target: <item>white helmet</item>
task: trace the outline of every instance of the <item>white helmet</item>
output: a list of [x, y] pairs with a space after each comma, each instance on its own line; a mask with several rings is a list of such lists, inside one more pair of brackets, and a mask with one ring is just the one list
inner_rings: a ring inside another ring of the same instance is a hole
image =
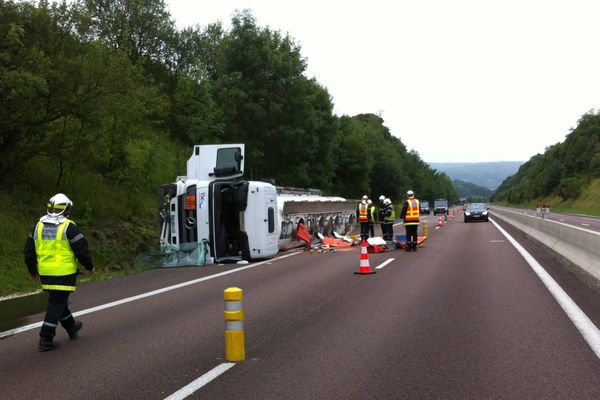
[[367, 204], [371, 205], [372, 204], [372, 200], [370, 199], [368, 199], [367, 202]]
[[362, 197], [363, 198], [361, 199], [366, 201], [368, 198], [368, 196], [367, 195], [363, 195]]
[[49, 199], [47, 207], [47, 214], [51, 217], [57, 217], [62, 216], [66, 217], [69, 215], [71, 207], [73, 206], [73, 202], [63, 193], [58, 193]]
[[407, 197], [414, 197], [414, 192], [412, 190], [408, 190], [406, 193]]
[[389, 198], [385, 198], [384, 201], [384, 205], [388, 205], [391, 204], [391, 200]]
[[379, 200], [380, 201], [384, 202], [383, 201], [385, 200], [385, 196], [384, 195], [380, 195]]

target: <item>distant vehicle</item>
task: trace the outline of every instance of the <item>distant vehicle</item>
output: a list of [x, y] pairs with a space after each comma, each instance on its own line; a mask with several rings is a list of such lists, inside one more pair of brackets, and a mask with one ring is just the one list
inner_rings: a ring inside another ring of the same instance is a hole
[[447, 214], [448, 212], [448, 200], [444, 199], [436, 199], [434, 202], [434, 209], [433, 211], [434, 215], [439, 214]]
[[427, 200], [421, 200], [420, 203], [420, 213], [423, 214], [430, 214], [430, 210], [429, 203]]
[[488, 206], [484, 203], [471, 203], [466, 206], [464, 213], [464, 222], [466, 223], [470, 221], [483, 221], [488, 222]]

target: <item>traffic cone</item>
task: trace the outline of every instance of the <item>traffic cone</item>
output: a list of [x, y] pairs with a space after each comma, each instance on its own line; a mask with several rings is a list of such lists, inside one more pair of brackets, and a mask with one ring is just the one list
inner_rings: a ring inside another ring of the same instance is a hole
[[359, 271], [353, 272], [356, 274], [374, 274], [377, 272], [372, 270], [371, 269], [369, 263], [368, 256], [366, 239], [365, 241], [363, 238], [362, 243], [360, 262]]
[[437, 227], [440, 228], [444, 225], [443, 224], [442, 218], [440, 215], [438, 218]]

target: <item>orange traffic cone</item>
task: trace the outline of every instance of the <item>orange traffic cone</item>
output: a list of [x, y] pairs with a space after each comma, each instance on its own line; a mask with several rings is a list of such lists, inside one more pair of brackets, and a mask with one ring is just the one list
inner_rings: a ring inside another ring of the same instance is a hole
[[439, 215], [438, 220], [437, 226], [438, 228], [443, 226], [443, 223], [441, 215], [440, 217]]
[[360, 262], [359, 271], [353, 273], [358, 274], [374, 274], [377, 272], [372, 270], [371, 269], [369, 263], [368, 256], [366, 239], [365, 241], [363, 238], [362, 243]]

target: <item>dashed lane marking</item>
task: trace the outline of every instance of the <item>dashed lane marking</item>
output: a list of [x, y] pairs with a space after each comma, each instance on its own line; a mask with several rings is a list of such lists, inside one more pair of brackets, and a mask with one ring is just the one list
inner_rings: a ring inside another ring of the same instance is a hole
[[390, 258], [382, 263], [376, 267], [374, 268], [377, 269], [381, 269], [388, 265], [390, 263], [396, 259], [394, 258]]
[[200, 377], [166, 398], [163, 400], [180, 400], [186, 398], [234, 366], [237, 363], [222, 363], [216, 367], [206, 373]]

